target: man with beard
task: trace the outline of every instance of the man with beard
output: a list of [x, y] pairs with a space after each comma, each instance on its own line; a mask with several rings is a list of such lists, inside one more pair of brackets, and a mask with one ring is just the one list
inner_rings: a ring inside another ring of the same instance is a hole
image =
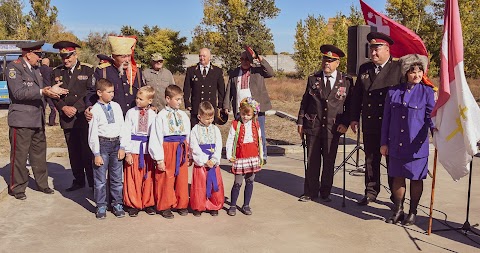
[[76, 49], [81, 47], [77, 44], [69, 41], [59, 41], [52, 46], [56, 49], [59, 49], [60, 54], [63, 64], [55, 68], [53, 72], [51, 83], [62, 83], [60, 87], [68, 89], [70, 93], [63, 96], [59, 99], [55, 99], [54, 103], [60, 115], [60, 124], [63, 130], [68, 149], [70, 163], [74, 179], [72, 186], [65, 191], [73, 191], [85, 187], [85, 175], [87, 176], [87, 180], [90, 187], [94, 187], [92, 164], [92, 155], [88, 143], [88, 124], [84, 116], [85, 106], [84, 99], [87, 93], [87, 89], [92, 82], [94, 69], [90, 64], [82, 63], [78, 60]]
[[[114, 84], [114, 96], [113, 101], [117, 102], [121, 107], [124, 115], [131, 108], [135, 106], [135, 100], [138, 89], [144, 85], [144, 81], [141, 70], [137, 67], [133, 56], [135, 45], [137, 40], [133, 37], [113, 36], [109, 36], [108, 39], [112, 49], [112, 63], [104, 63], [97, 68], [94, 73], [94, 76], [85, 101], [87, 106], [92, 106], [98, 99], [95, 88], [95, 80], [99, 80], [101, 78], [105, 78]], [[87, 120], [91, 119], [90, 107], [85, 112]]]

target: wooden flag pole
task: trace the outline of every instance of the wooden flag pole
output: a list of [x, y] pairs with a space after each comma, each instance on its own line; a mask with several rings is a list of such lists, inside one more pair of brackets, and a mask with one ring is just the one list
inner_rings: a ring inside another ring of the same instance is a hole
[[437, 149], [435, 149], [434, 156], [434, 160], [433, 175], [432, 184], [431, 197], [430, 206], [429, 217], [428, 234], [429, 235], [431, 234], [433, 217], [432, 218], [433, 210], [434, 198], [436, 177], [437, 161]]

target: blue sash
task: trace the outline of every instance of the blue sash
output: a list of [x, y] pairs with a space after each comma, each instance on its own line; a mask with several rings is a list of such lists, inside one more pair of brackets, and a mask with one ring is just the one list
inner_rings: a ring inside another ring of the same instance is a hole
[[[206, 189], [206, 194], [207, 198], [210, 198], [212, 194], [212, 187], [214, 192], [218, 192], [219, 189], [216, 175], [215, 164], [214, 167], [210, 168], [207, 172]], [[208, 156], [209, 161], [212, 157], [213, 153], [211, 149], [215, 149], [215, 144], [203, 144], [199, 145], [203, 152], [208, 155]]]
[[146, 169], [144, 177], [145, 178], [147, 177], [148, 167], [145, 166], [145, 162], [144, 153], [143, 144], [148, 142], [149, 138], [148, 136], [138, 135], [131, 135], [131, 140], [136, 141], [140, 141], [139, 156], [139, 169], [147, 168]]
[[186, 147], [185, 143], [186, 137], [185, 135], [174, 135], [170, 136], [164, 136], [164, 142], [178, 142], [179, 144], [177, 147], [176, 153], [175, 174], [173, 175], [177, 176], [179, 173], [180, 166], [184, 164], [186, 159]]

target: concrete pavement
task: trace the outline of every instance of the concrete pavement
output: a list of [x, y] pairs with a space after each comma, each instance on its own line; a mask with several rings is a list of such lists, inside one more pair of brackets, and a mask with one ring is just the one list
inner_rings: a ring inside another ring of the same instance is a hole
[[[169, 252], [329, 252], [479, 252], [480, 237], [470, 236], [474, 241], [456, 232], [437, 232], [427, 237], [426, 232], [428, 224], [428, 207], [430, 200], [431, 178], [426, 179], [417, 226], [405, 227], [387, 224], [383, 221], [391, 214], [388, 193], [383, 188], [377, 202], [365, 207], [356, 206], [356, 199], [361, 198], [363, 191], [363, 177], [346, 174], [346, 207], [342, 207], [342, 172], [336, 174], [331, 203], [314, 202], [302, 203], [296, 200], [303, 190], [303, 154], [287, 152], [284, 156], [270, 156], [267, 165], [257, 176], [251, 205], [253, 216], [246, 216], [238, 212], [236, 217], [230, 217], [222, 210], [217, 218], [204, 213], [199, 219], [191, 214], [185, 217], [175, 216], [174, 220], [166, 220], [159, 215], [150, 216], [142, 212], [135, 218], [126, 217], [118, 220], [109, 212], [106, 220], [95, 220], [92, 190], [87, 188], [71, 193], [65, 192], [72, 180], [67, 156], [57, 149], [48, 159], [50, 183], [56, 191], [54, 195], [46, 195], [37, 191], [32, 180], [27, 191], [27, 200], [21, 202], [8, 195], [0, 200], [0, 252], [14, 251], [19, 252], [121, 252], [144, 251]], [[452, 227], [461, 226], [465, 220], [468, 177], [455, 183], [443, 168], [439, 165], [436, 192], [434, 229], [447, 228], [443, 224], [445, 218]], [[470, 222], [474, 224], [480, 222], [480, 185], [480, 159], [475, 158], [474, 162]], [[225, 186], [225, 195], [229, 198], [233, 177], [229, 172], [227, 162], [223, 159], [222, 173]], [[9, 166], [4, 166], [0, 171], [0, 182], [4, 183], [9, 174]], [[337, 164], [343, 160], [343, 153], [338, 153]], [[0, 167], [9, 162], [1, 160]], [[244, 202], [241, 194], [238, 205]], [[355, 168], [347, 165], [347, 172]], [[382, 182], [386, 182], [386, 175], [382, 175]], [[408, 200], [405, 207], [408, 211]]]

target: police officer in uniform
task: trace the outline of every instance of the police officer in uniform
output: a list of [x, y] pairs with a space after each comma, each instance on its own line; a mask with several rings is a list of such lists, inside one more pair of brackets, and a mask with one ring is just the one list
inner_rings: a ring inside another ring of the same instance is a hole
[[[367, 205], [371, 202], [375, 201], [380, 190], [380, 174], [381, 158], [380, 147], [382, 120], [385, 98], [389, 87], [401, 83], [402, 76], [401, 71], [401, 64], [397, 61], [392, 59], [390, 52], [390, 47], [395, 42], [388, 36], [379, 32], [372, 32], [367, 35], [367, 39], [369, 43], [371, 61], [361, 65], [359, 69], [358, 76], [353, 91], [351, 110], [351, 121], [350, 126], [355, 134], [356, 133], [361, 114], [362, 120], [363, 139], [365, 150], [366, 169], [365, 174], [365, 194], [363, 198], [357, 202], [360, 205]], [[389, 177], [389, 185], [391, 189], [391, 180]]]
[[[85, 101], [87, 106], [91, 106], [96, 103], [98, 99], [95, 88], [95, 82], [101, 78], [105, 78], [114, 84], [114, 96], [113, 101], [117, 102], [121, 106], [124, 116], [129, 109], [135, 107], [135, 100], [138, 89], [142, 86], [144, 86], [144, 81], [141, 69], [137, 67], [133, 59], [134, 48], [137, 40], [131, 37], [115, 36], [109, 36], [108, 39], [112, 49], [112, 61], [103, 63], [97, 67], [94, 72], [94, 77], [90, 87], [89, 87]], [[87, 120], [91, 119], [90, 109], [86, 108], [85, 113]]]
[[11, 148], [11, 178], [9, 190], [12, 195], [17, 199], [22, 200], [26, 199], [25, 191], [29, 180], [29, 170], [26, 168], [27, 156], [29, 160], [38, 189], [44, 193], [53, 195], [54, 191], [48, 186], [48, 177], [46, 157], [45, 114], [45, 101], [44, 96], [55, 98], [62, 94], [66, 94], [68, 91], [57, 86], [44, 86], [41, 74], [38, 68], [38, 62], [42, 56], [42, 52], [41, 48], [44, 44], [44, 41], [29, 41], [27, 42], [18, 42], [17, 47], [22, 49], [22, 56], [8, 64], [5, 73], [7, 80], [9, 95], [11, 101], [8, 114], [9, 136]]
[[69, 153], [69, 158], [74, 180], [70, 188], [65, 191], [73, 191], [85, 187], [85, 176], [87, 176], [87, 180], [90, 187], [93, 187], [92, 153], [88, 144], [88, 124], [85, 118], [84, 112], [86, 107], [84, 100], [87, 92], [87, 88], [91, 85], [94, 71], [93, 66], [85, 63], [81, 63], [78, 59], [76, 48], [81, 48], [78, 44], [68, 41], [59, 41], [53, 45], [54, 48], [59, 49], [63, 64], [57, 67], [53, 70], [52, 83], [61, 83], [61, 87], [68, 89], [69, 93], [54, 101], [55, 106], [59, 112], [60, 116], [60, 124], [63, 130]]
[[225, 84], [222, 69], [214, 65], [210, 61], [211, 55], [210, 50], [206, 48], [202, 48], [199, 52], [199, 63], [198, 63], [187, 68], [184, 83], [184, 94], [185, 106], [190, 112], [191, 127], [195, 126], [199, 121], [197, 117], [198, 113], [199, 104], [204, 101], [208, 101], [213, 105], [215, 109], [218, 108], [222, 109], [225, 95]]
[[[298, 127], [298, 131], [302, 139], [306, 137], [308, 157], [304, 188], [304, 193], [299, 199], [299, 201], [306, 202], [318, 197], [319, 191], [322, 201], [327, 202], [332, 201], [329, 197], [333, 183], [334, 171], [334, 167], [340, 136], [347, 131], [349, 123], [349, 115], [345, 112], [344, 105], [347, 105], [353, 83], [351, 77], [337, 70], [340, 62], [340, 58], [345, 56], [344, 52], [338, 48], [332, 45], [322, 45], [320, 49], [322, 53], [322, 70], [308, 77], [306, 89], [301, 102], [297, 123]], [[323, 166], [320, 183], [319, 184], [320, 170], [323, 160]]]

